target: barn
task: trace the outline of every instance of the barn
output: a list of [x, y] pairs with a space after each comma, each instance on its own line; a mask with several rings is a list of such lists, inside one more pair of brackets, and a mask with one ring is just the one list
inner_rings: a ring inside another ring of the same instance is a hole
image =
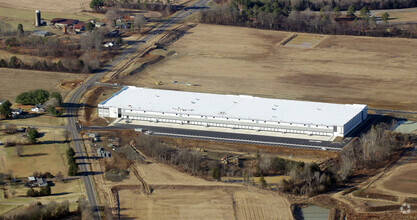
[[367, 106], [358, 104], [338, 104], [265, 98], [242, 95], [226, 95], [164, 90], [126, 86], [111, 97], [98, 105], [98, 113], [99, 117], [121, 118], [158, 123], [175, 123], [180, 129], [183, 124], [198, 126], [217, 127], [236, 129], [276, 132], [326, 136], [345, 136], [367, 118]]

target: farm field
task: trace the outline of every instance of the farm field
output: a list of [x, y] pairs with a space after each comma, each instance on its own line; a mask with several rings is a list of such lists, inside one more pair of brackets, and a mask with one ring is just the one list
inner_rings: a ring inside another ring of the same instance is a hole
[[82, 9], [89, 9], [89, 1], [85, 0], [73, 0], [69, 1], [49, 0], [40, 0], [35, 2], [31, 0], [16, 0], [10, 1], [4, 0], [0, 0], [0, 7], [13, 8], [17, 8], [32, 11], [39, 10], [58, 13], [72, 13], [81, 12]]
[[36, 89], [44, 89], [50, 91], [56, 91], [60, 92], [63, 97], [68, 93], [68, 90], [64, 90], [59, 87], [60, 82], [75, 80], [82, 80], [88, 75], [84, 74], [74, 74], [68, 73], [50, 72], [44, 71], [24, 70], [16, 69], [0, 68], [0, 74], [2, 85], [0, 88], [0, 99], [9, 99], [13, 104], [17, 95], [23, 92]]
[[[199, 24], [167, 49], [171, 52], [162, 62], [158, 63], [131, 77], [127, 77], [118, 81], [123, 84], [164, 89], [169, 89], [226, 94], [244, 94], [265, 97], [301, 100], [341, 103], [356, 103], [367, 104], [371, 107], [410, 110], [417, 110], [417, 76], [415, 72], [417, 63], [411, 61], [417, 59], [417, 52], [409, 49], [417, 47], [417, 40], [393, 38], [377, 38], [342, 36], [328, 36], [314, 48], [310, 49], [281, 46], [280, 42], [293, 33], [234, 27]], [[159, 80], [164, 85], [156, 85]], [[173, 81], [182, 82], [174, 84]]]
[[154, 162], [146, 164], [137, 164], [136, 168], [140, 177], [153, 189], [152, 193], [148, 196], [146, 196], [138, 190], [139, 188], [124, 189], [119, 191], [122, 218], [155, 219], [231, 219], [235, 218], [242, 219], [292, 219], [292, 215], [290, 209], [290, 203], [284, 197], [259, 190], [253, 187], [248, 187], [241, 185], [229, 184], [208, 181], [185, 174], [163, 164]]

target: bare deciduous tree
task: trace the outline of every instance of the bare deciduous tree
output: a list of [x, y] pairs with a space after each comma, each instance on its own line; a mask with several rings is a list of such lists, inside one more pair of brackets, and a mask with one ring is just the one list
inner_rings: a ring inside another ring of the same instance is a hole
[[135, 17], [134, 21], [134, 25], [137, 30], [140, 31], [145, 24], [146, 24], [146, 20], [143, 14], [139, 14]]
[[24, 149], [22, 145], [19, 145], [15, 146], [15, 151], [17, 156], [20, 157], [23, 155]]

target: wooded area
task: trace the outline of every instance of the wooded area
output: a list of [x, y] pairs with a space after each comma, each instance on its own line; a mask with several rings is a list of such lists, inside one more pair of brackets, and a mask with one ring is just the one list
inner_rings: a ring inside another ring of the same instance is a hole
[[[211, 8], [210, 10], [201, 11], [198, 18], [198, 22], [215, 24], [239, 26], [266, 29], [325, 34], [366, 36], [383, 37], [398, 37], [417, 38], [417, 24], [397, 25], [392, 25], [386, 22], [377, 24], [375, 17], [370, 16], [369, 6], [365, 6], [361, 8], [350, 5], [348, 13], [345, 17], [342, 16], [340, 7], [336, 4], [335, 6], [327, 5], [321, 6], [320, 13], [314, 12], [317, 8], [312, 6], [306, 7], [297, 1], [279, 1], [269, 2], [245, 0], [239, 0], [220, 6]], [[355, 11], [360, 9], [360, 17], [355, 17]]]

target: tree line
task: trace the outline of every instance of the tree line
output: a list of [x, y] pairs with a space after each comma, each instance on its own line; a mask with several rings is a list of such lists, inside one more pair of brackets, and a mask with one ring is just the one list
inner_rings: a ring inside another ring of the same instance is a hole
[[[120, 7], [130, 9], [146, 10], [163, 12], [167, 15], [171, 14], [181, 8], [176, 5], [175, 6], [175, 1], [167, 0], [164, 2], [160, 0], [153, 1], [154, 0], [110, 0], [105, 2], [102, 4], [108, 7]], [[96, 0], [91, 0], [94, 1], [98, 1]]]
[[337, 22], [341, 15], [340, 8], [323, 7], [320, 13], [316, 13], [308, 8], [306, 10], [300, 11], [283, 4], [281, 5], [276, 2], [273, 4], [252, 4], [248, 0], [242, 5], [235, 1], [218, 7], [214, 7], [209, 10], [200, 11], [198, 17], [198, 21], [204, 23], [247, 27], [263, 29], [281, 30], [286, 31], [316, 33], [322, 34], [345, 35], [367, 36], [382, 37], [398, 37], [417, 38], [417, 24], [397, 25], [392, 25], [387, 23], [377, 24], [374, 17], [371, 17], [367, 7], [362, 8], [360, 18], [354, 15], [356, 8], [350, 5], [352, 21], [346, 22]]
[[70, 204], [68, 200], [62, 201], [64, 202], [59, 203], [52, 201], [45, 205], [44, 206], [41, 202], [37, 202], [32, 204], [28, 207], [17, 213], [7, 217], [5, 216], [0, 216], [0, 220], [13, 220], [36, 219], [61, 219], [65, 218], [71, 214], [70, 209]]
[[[94, 68], [92, 67], [98, 65], [89, 66], [91, 65], [85, 65], [84, 61], [80, 59], [78, 60], [73, 60], [67, 59], [63, 61], [59, 60], [58, 62], [54, 62], [50, 60], [37, 61], [31, 64], [23, 62], [21, 59], [15, 56], [12, 56], [9, 61], [9, 62], [4, 59], [0, 59], [0, 68], [7, 68], [24, 69], [44, 71], [64, 72], [79, 73], [92, 73]], [[65, 66], [64, 64], [65, 61]]]
[[361, 136], [359, 140], [345, 147], [340, 154], [340, 174], [343, 180], [348, 179], [354, 172], [356, 170], [370, 169], [379, 167], [384, 164], [386, 164], [389, 159], [395, 152], [403, 148], [412, 140], [408, 134], [402, 134], [392, 131], [393, 124], [381, 123], [373, 127], [366, 133]]
[[76, 164], [75, 154], [75, 150], [74, 152], [73, 148], [69, 147], [67, 151], [67, 156], [69, 168], [68, 170], [68, 174], [69, 176], [73, 176], [77, 175], [79, 168], [77, 162]]

